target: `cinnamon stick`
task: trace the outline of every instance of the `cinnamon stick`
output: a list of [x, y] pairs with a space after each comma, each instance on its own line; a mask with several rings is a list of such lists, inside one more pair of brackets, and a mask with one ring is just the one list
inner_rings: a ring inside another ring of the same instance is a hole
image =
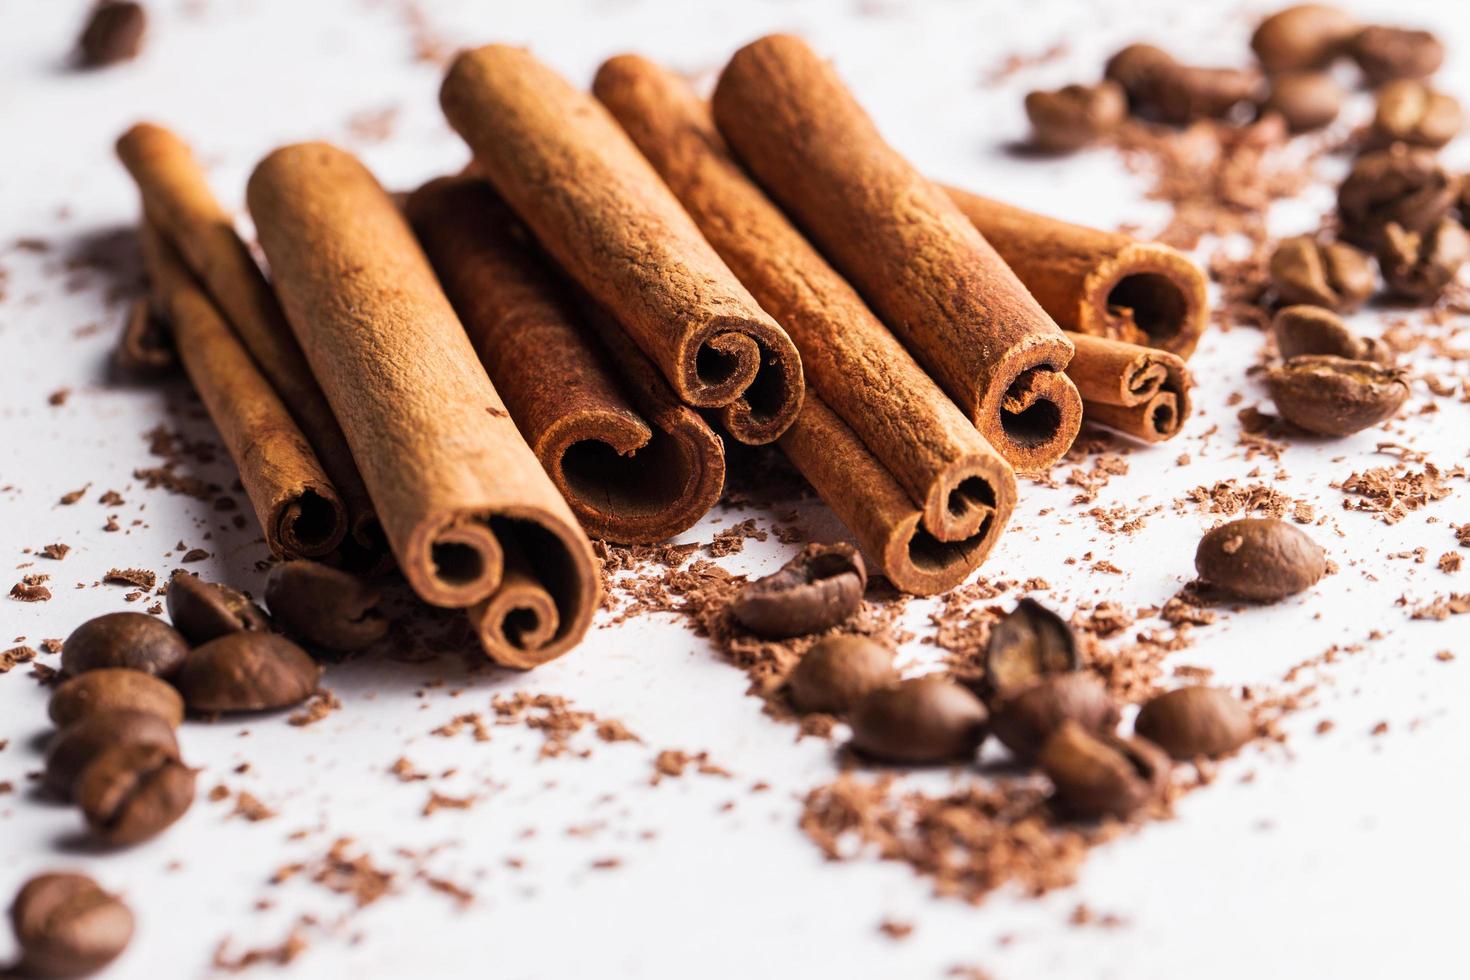
[[576, 288], [553, 274], [512, 212], [483, 180], [461, 177], [434, 180], [409, 196], [407, 214], [491, 379], [529, 445], [590, 535], [622, 543], [655, 543], [688, 529], [716, 503], [724, 482], [724, 448], [718, 436], [696, 412], [679, 402], [650, 361], [614, 326], [603, 344], [567, 295]]
[[1020, 471], [1044, 470], [1068, 448], [1080, 427], [1081, 402], [1064, 373], [1072, 345], [996, 253], [941, 190], [926, 179], [886, 143], [833, 70], [797, 37], [774, 34], [740, 49], [722, 73], [713, 96], [714, 119], [739, 159], [844, 275], [986, 437]]
[[139, 378], [161, 377], [179, 369], [179, 361], [168, 325], [154, 309], [150, 297], [140, 297], [131, 302], [124, 320], [123, 328], [113, 352], [113, 363], [125, 374]]
[[[525, 668], [563, 653], [583, 636], [599, 600], [599, 586], [589, 543], [571, 512], [516, 429], [406, 222], [374, 177], [348, 153], [320, 142], [280, 148], [261, 161], [250, 179], [246, 196], [286, 314], [347, 438], [404, 576], [420, 598], [437, 606], [478, 608], [471, 613], [489, 656], [500, 664]], [[544, 628], [547, 609], [555, 607], [556, 628]], [[503, 586], [511, 589], [510, 601], [494, 601]]]
[[[717, 251], [760, 303], [786, 330], [800, 352], [808, 384], [858, 441], [865, 466], [887, 471], [882, 487], [897, 485], [908, 499], [903, 512], [919, 508], [923, 532], [942, 542], [969, 542], [964, 554], [976, 560], [988, 552], [1009, 518], [1015, 495], [1014, 476], [1005, 462], [842, 278], [733, 161], [705, 105], [682, 79], [642, 58], [622, 55], [601, 66], [593, 90], [663, 177]], [[914, 581], [914, 576], [884, 568], [891, 580]], [[905, 549], [889, 549], [906, 566], [912, 563]], [[861, 496], [861, 488], [847, 483], [842, 489], [848, 496]], [[893, 534], [894, 523], [888, 520], [883, 534]], [[813, 421], [808, 428], [833, 428]]]
[[1066, 330], [1160, 348], [1187, 359], [1193, 352], [1206, 325], [1208, 313], [1205, 280], [1199, 268], [1182, 254], [1160, 243], [1140, 241], [1122, 233], [1102, 231], [1051, 218], [949, 186], [948, 195], [993, 246], [1050, 315]]
[[1072, 337], [1077, 351], [1066, 371], [1082, 395], [1086, 418], [1147, 442], [1165, 441], [1178, 433], [1192, 410], [1190, 392], [1193, 381], [1182, 359], [1166, 351], [1078, 333]]
[[614, 317], [662, 372], [680, 399], [693, 407], [717, 409], [720, 421], [738, 441], [755, 444], [773, 441], [796, 418], [804, 388], [799, 357], [789, 338], [761, 308], [709, 246], [677, 201], [600, 105], [523, 50], [498, 44], [460, 53], [449, 70], [440, 94], [445, 115], [474, 152], [475, 163], [559, 265]]
[[241, 483], [263, 529], [271, 553], [284, 559], [321, 557], [337, 547], [346, 531], [346, 510], [316, 456], [286, 408], [204, 292], [195, 283], [175, 251], [159, 231], [145, 221], [143, 243], [146, 264], [157, 306], [170, 319], [177, 355], [237, 466]]
[[348, 561], [366, 567], [381, 566], [387, 548], [370, 499], [341, 430], [308, 367], [271, 288], [235, 229], [233, 218], [216, 199], [189, 147], [171, 131], [148, 122], [133, 126], [117, 140], [117, 153], [139, 188], [146, 218], [168, 239], [238, 337], [314, 449], [349, 512]]

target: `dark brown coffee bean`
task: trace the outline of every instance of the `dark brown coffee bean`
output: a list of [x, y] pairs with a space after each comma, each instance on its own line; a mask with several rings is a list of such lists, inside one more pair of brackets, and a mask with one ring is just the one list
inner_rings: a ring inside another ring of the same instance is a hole
[[94, 837], [108, 846], [127, 846], [149, 839], [171, 825], [189, 809], [195, 795], [195, 771], [182, 763], [173, 753], [154, 745], [128, 744], [113, 746], [103, 751], [81, 771], [75, 785], [74, 796]]
[[267, 580], [265, 599], [272, 614], [287, 633], [301, 642], [335, 651], [350, 652], [366, 648], [384, 637], [390, 624], [379, 608], [381, 591], [353, 575], [320, 563], [308, 561], [289, 561], [274, 567]]
[[1138, 108], [1155, 104], [1165, 77], [1177, 64], [1172, 55], [1157, 47], [1146, 44], [1131, 44], [1118, 52], [1107, 61], [1104, 71], [1105, 78], [1118, 84], [1123, 90], [1131, 107]]
[[64, 642], [61, 659], [62, 671], [73, 677], [92, 670], [111, 667], [129, 668], [167, 679], [176, 674], [187, 656], [189, 644], [181, 634], [159, 619], [142, 613], [118, 612], [103, 615], [87, 621], [73, 631]]
[[1365, 154], [1358, 159], [1339, 189], [1338, 210], [1344, 237], [1367, 248], [1376, 248], [1387, 224], [1396, 223], [1408, 231], [1425, 232], [1447, 216], [1459, 193], [1459, 181], [1444, 171], [1433, 151], [1396, 144], [1388, 149]]
[[839, 635], [822, 639], [808, 650], [789, 677], [788, 684], [793, 705], [802, 713], [819, 712], [842, 714], [850, 710], [872, 691], [894, 685], [899, 679], [893, 664], [893, 652], [865, 636]]
[[1036, 684], [1013, 695], [998, 699], [991, 707], [991, 731], [1020, 761], [1031, 762], [1048, 738], [1067, 720], [1074, 721], [1090, 732], [1112, 732], [1120, 718], [1118, 706], [1100, 679], [1090, 672], [1075, 671], [1045, 678]]
[[270, 633], [238, 632], [224, 635], [191, 651], [175, 682], [189, 709], [202, 712], [240, 712], [279, 709], [300, 703], [313, 693], [321, 674], [321, 669], [304, 650], [283, 636]]
[[1419, 80], [1403, 79], [1386, 84], [1378, 91], [1376, 111], [1368, 137], [1369, 145], [1382, 147], [1398, 142], [1436, 149], [1443, 147], [1459, 133], [1463, 124], [1463, 113], [1459, 102], [1454, 97], [1436, 90]]
[[1262, 106], [1262, 112], [1275, 112], [1281, 114], [1291, 132], [1300, 133], [1322, 128], [1333, 122], [1339, 114], [1344, 96], [1343, 88], [1326, 72], [1292, 72], [1272, 77], [1270, 91]]
[[208, 582], [191, 573], [178, 569], [170, 578], [166, 599], [169, 616], [173, 625], [191, 644], [199, 645], [231, 631], [268, 631], [271, 627], [270, 619], [262, 609], [237, 590], [221, 584]]
[[1470, 255], [1470, 236], [1459, 223], [1449, 218], [1444, 218], [1424, 234], [1407, 231], [1392, 223], [1386, 226], [1378, 251], [1379, 264], [1389, 291], [1393, 295], [1427, 305], [1434, 303], [1456, 278], [1461, 267]]
[[1298, 356], [1267, 372], [1266, 382], [1277, 410], [1283, 418], [1302, 429], [1318, 435], [1341, 437], [1364, 430], [1394, 416], [1408, 397], [1409, 387], [1401, 371], [1367, 362], [1320, 355]]
[[1336, 311], [1350, 311], [1358, 308], [1371, 296], [1376, 286], [1371, 260], [1365, 253], [1347, 244], [1336, 242], [1322, 243], [1307, 234], [1281, 240], [1270, 258], [1271, 284], [1284, 304], [1308, 304]]
[[1443, 64], [1444, 50], [1442, 43], [1432, 34], [1426, 31], [1382, 26], [1370, 26], [1359, 32], [1349, 44], [1348, 51], [1357, 63], [1371, 85], [1376, 86], [1398, 79], [1419, 79], [1433, 74]]
[[1272, 327], [1280, 356], [1286, 360], [1305, 355], [1328, 355], [1353, 360], [1373, 361], [1388, 366], [1393, 363], [1393, 353], [1387, 345], [1376, 339], [1363, 337], [1353, 332], [1336, 313], [1315, 305], [1297, 305], [1280, 308], [1273, 319]]
[[1228, 691], [1201, 686], [1183, 688], [1157, 695], [1142, 706], [1135, 721], [1135, 733], [1158, 745], [1176, 760], [1188, 760], [1201, 757], [1216, 758], [1238, 749], [1255, 735], [1255, 725], [1243, 704]]
[[1011, 612], [992, 627], [986, 646], [984, 687], [992, 694], [1002, 697], [1027, 689], [1048, 675], [1075, 671], [1081, 665], [1075, 638], [1069, 623], [1030, 598], [1021, 598]]
[[133, 710], [118, 710], [92, 714], [75, 721], [56, 733], [49, 744], [46, 759], [44, 785], [49, 792], [63, 800], [71, 799], [75, 783], [82, 770], [104, 750], [121, 744], [139, 744], [155, 746], [178, 755], [178, 746], [173, 727], [164, 719], [153, 713]]
[[903, 681], [894, 686], [873, 691], [859, 703], [852, 715], [852, 746], [866, 755], [889, 762], [920, 764], [971, 759], [985, 737], [988, 714], [983, 704], [973, 693], [946, 677], [930, 675]]
[[1336, 7], [1320, 4], [1309, 3], [1290, 6], [1268, 17], [1259, 24], [1251, 38], [1251, 47], [1265, 70], [1273, 73], [1324, 68], [1345, 52], [1347, 45], [1360, 30], [1359, 22], [1351, 15]]
[[747, 585], [732, 604], [731, 612], [735, 619], [751, 631], [767, 637], [782, 638], [819, 632], [844, 622], [860, 608], [866, 584], [866, 571], [861, 556], [850, 544], [822, 545], [813, 543], [777, 572]]
[[139, 3], [116, 0], [104, 0], [94, 8], [80, 38], [79, 47], [82, 64], [87, 67], [102, 67], [135, 58], [140, 51], [147, 20], [145, 10]]
[[1037, 763], [1054, 785], [1053, 804], [1065, 815], [1084, 820], [1094, 820], [1110, 817], [1124, 819], [1163, 797], [1167, 790], [1171, 764], [1168, 755], [1143, 738], [1124, 738], [1108, 733], [1090, 732], [1074, 721], [1065, 721], [1048, 739], [1037, 757]]
[[1238, 69], [1176, 65], [1165, 71], [1152, 105], [1155, 112], [1162, 121], [1182, 125], [1201, 119], [1228, 117], [1236, 107], [1256, 101], [1260, 93], [1261, 80], [1254, 72]]
[[1277, 519], [1247, 518], [1230, 522], [1215, 528], [1204, 535], [1197, 549], [1195, 564], [1199, 576], [1208, 583], [1239, 597], [1261, 601], [1274, 601], [1301, 592], [1318, 582], [1326, 572], [1326, 553], [1299, 528]]
[[124, 951], [132, 938], [135, 923], [131, 911], [118, 898], [103, 891], [90, 877], [74, 873], [46, 873], [30, 879], [18, 893], [10, 908], [11, 921], [21, 953], [18, 975], [51, 978], [83, 977], [104, 968]]
[[84, 718], [103, 712], [124, 710], [141, 711], [157, 715], [175, 729], [182, 723], [184, 712], [183, 699], [171, 685], [148, 674], [124, 668], [103, 668], [76, 676], [61, 684], [52, 695], [48, 709], [51, 720], [60, 729]]
[[1038, 146], [1055, 151], [1075, 150], [1113, 131], [1127, 117], [1127, 100], [1120, 85], [1110, 80], [1094, 86], [1070, 85], [1055, 91], [1033, 91], [1025, 97], [1025, 108], [1033, 129], [1033, 139]]

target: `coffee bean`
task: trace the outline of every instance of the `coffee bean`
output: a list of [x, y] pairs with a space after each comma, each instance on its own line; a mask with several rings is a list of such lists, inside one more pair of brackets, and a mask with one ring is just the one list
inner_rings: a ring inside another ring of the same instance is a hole
[[1135, 721], [1135, 733], [1158, 745], [1176, 760], [1187, 760], [1203, 757], [1214, 758], [1238, 749], [1254, 736], [1255, 727], [1250, 715], [1238, 699], [1225, 690], [1194, 685], [1156, 695], [1142, 706]]
[[1359, 32], [1349, 44], [1348, 51], [1373, 87], [1398, 79], [1419, 79], [1433, 74], [1443, 63], [1444, 49], [1442, 44], [1431, 32], [1381, 26], [1370, 26]]
[[1118, 52], [1107, 61], [1104, 71], [1105, 78], [1118, 84], [1123, 90], [1131, 106], [1136, 109], [1154, 105], [1167, 75], [1177, 64], [1172, 55], [1157, 47], [1146, 44], [1131, 44]]
[[1204, 535], [1198, 547], [1195, 560], [1196, 569], [1202, 580], [1239, 597], [1261, 601], [1274, 601], [1301, 592], [1318, 582], [1326, 572], [1326, 553], [1301, 530], [1280, 520], [1267, 518], [1247, 518], [1230, 522], [1215, 528]]
[[1272, 73], [1325, 68], [1344, 53], [1348, 44], [1361, 28], [1358, 22], [1352, 15], [1336, 7], [1321, 4], [1309, 3], [1290, 6], [1268, 17], [1259, 24], [1251, 38], [1251, 47], [1265, 70]]
[[1069, 151], [1077, 149], [1116, 129], [1127, 116], [1127, 101], [1121, 86], [1111, 81], [1105, 81], [1095, 86], [1069, 85], [1056, 91], [1033, 91], [1025, 97], [1025, 108], [1033, 129], [1033, 139], [1038, 146], [1055, 151]]
[[47, 873], [32, 878], [21, 888], [11, 906], [10, 915], [22, 959], [16, 972], [22, 976], [57, 978], [83, 977], [104, 968], [124, 951], [132, 938], [135, 923], [131, 911], [117, 897], [107, 894], [90, 877], [74, 873]]
[[943, 676], [930, 675], [903, 681], [894, 686], [870, 692], [855, 708], [852, 718], [852, 746], [864, 754], [884, 761], [918, 764], [971, 759], [985, 737], [988, 714], [982, 702], [966, 688]]
[[1378, 92], [1376, 110], [1368, 138], [1369, 146], [1386, 146], [1398, 142], [1438, 149], [1445, 145], [1459, 133], [1463, 124], [1463, 115], [1460, 104], [1454, 97], [1436, 90], [1419, 80], [1403, 79], [1385, 84]]
[[1277, 246], [1270, 259], [1271, 284], [1284, 304], [1308, 304], [1336, 311], [1349, 311], [1358, 308], [1371, 296], [1376, 286], [1371, 260], [1364, 252], [1344, 243], [1334, 242], [1322, 243], [1308, 234], [1284, 239]]
[[1165, 72], [1152, 106], [1159, 118], [1166, 122], [1182, 125], [1201, 119], [1228, 117], [1238, 105], [1256, 102], [1261, 88], [1261, 79], [1253, 72], [1240, 69], [1176, 65]]
[[146, 27], [146, 13], [140, 3], [105, 0], [94, 8], [80, 38], [79, 47], [82, 64], [87, 67], [101, 67], [132, 59], [139, 53]]
[[858, 611], [866, 585], [865, 565], [856, 549], [846, 544], [821, 545], [813, 543], [777, 572], [747, 585], [732, 604], [731, 612], [735, 619], [753, 632], [767, 637], [782, 638], [819, 632], [841, 623]]
[[1393, 352], [1388, 346], [1375, 338], [1362, 337], [1351, 330], [1337, 314], [1318, 306], [1297, 305], [1284, 307], [1278, 311], [1273, 319], [1272, 327], [1280, 356], [1287, 360], [1304, 355], [1328, 355], [1353, 360], [1373, 361], [1390, 367], [1393, 362]]
[[1408, 231], [1425, 232], [1447, 216], [1459, 193], [1459, 181], [1447, 174], [1432, 151], [1396, 144], [1390, 148], [1365, 154], [1358, 159], [1339, 189], [1338, 210], [1344, 237], [1367, 248], [1376, 248], [1386, 225], [1396, 223]]
[[992, 707], [991, 732], [1022, 761], [1031, 762], [1050, 736], [1066, 721], [1074, 721], [1090, 732], [1112, 732], [1120, 719], [1119, 709], [1106, 687], [1094, 674], [1076, 671], [1045, 678], [1031, 687], [999, 700]]
[[1262, 112], [1275, 112], [1281, 114], [1291, 132], [1300, 133], [1322, 128], [1333, 122], [1339, 114], [1344, 96], [1343, 89], [1329, 73], [1306, 71], [1281, 74], [1271, 79], [1270, 91], [1262, 106]]
[[60, 729], [52, 738], [47, 751], [44, 784], [47, 790], [60, 799], [70, 799], [77, 779], [83, 769], [105, 749], [121, 744], [141, 744], [159, 747], [178, 756], [178, 746], [173, 728], [168, 721], [150, 712], [131, 710], [116, 710], [91, 714]]
[[192, 650], [176, 682], [190, 710], [205, 712], [238, 712], [277, 709], [297, 704], [313, 694], [322, 671], [305, 651], [285, 637], [273, 633], [237, 632], [224, 635]]
[[92, 833], [101, 843], [111, 846], [127, 846], [149, 839], [171, 825], [189, 809], [195, 795], [195, 771], [182, 763], [174, 753], [154, 745], [136, 744], [114, 745], [102, 752], [82, 770], [76, 781], [74, 795]]
[[184, 712], [183, 700], [171, 685], [143, 672], [124, 668], [105, 668], [85, 673], [67, 680], [52, 695], [48, 709], [51, 720], [59, 729], [79, 720], [103, 712], [123, 710], [141, 711], [157, 715], [175, 729], [182, 723]]
[[348, 573], [317, 562], [289, 561], [276, 566], [269, 575], [264, 597], [272, 614], [287, 633], [297, 640], [334, 651], [349, 652], [366, 648], [386, 636], [390, 624], [378, 607], [382, 597], [379, 590]]
[[842, 714], [850, 710], [871, 692], [897, 683], [898, 675], [893, 665], [893, 652], [866, 637], [845, 635], [823, 638], [808, 650], [789, 677], [788, 684], [793, 705], [802, 713], [819, 712]]
[[1456, 278], [1461, 267], [1470, 255], [1470, 236], [1460, 224], [1451, 218], [1445, 218], [1423, 234], [1408, 231], [1393, 222], [1386, 226], [1378, 251], [1379, 264], [1389, 291], [1393, 295], [1427, 305], [1434, 303]]
[[206, 582], [194, 574], [179, 570], [170, 577], [166, 599], [169, 616], [173, 626], [193, 644], [198, 645], [230, 632], [241, 631], [268, 631], [271, 627], [270, 619], [261, 608], [249, 600], [243, 593], [222, 584]]
[[1021, 598], [1011, 612], [992, 627], [986, 646], [984, 687], [992, 694], [1003, 697], [1030, 687], [1048, 675], [1075, 671], [1081, 665], [1075, 638], [1069, 623], [1030, 598]]
[[63, 673], [73, 676], [101, 668], [116, 667], [135, 669], [167, 680], [179, 671], [188, 653], [188, 643], [180, 633], [159, 619], [142, 613], [118, 612], [103, 615], [87, 621], [73, 631], [64, 642], [61, 659]]
[[1167, 754], [1143, 738], [1123, 738], [1110, 733], [1090, 732], [1078, 723], [1070, 720], [1063, 723], [1047, 740], [1037, 757], [1037, 763], [1054, 785], [1053, 805], [1065, 815], [1084, 820], [1094, 820], [1110, 817], [1124, 819], [1163, 797], [1167, 790], [1171, 763]]
[[1408, 397], [1409, 388], [1402, 371], [1367, 362], [1320, 355], [1297, 356], [1267, 372], [1266, 383], [1278, 411], [1283, 418], [1302, 429], [1318, 435], [1341, 437], [1364, 430], [1394, 416]]

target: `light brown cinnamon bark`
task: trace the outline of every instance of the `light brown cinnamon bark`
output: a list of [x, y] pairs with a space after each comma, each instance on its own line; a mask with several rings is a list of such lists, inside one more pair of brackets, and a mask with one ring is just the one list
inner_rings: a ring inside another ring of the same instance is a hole
[[167, 323], [153, 307], [150, 297], [140, 297], [131, 302], [124, 320], [123, 329], [113, 352], [113, 363], [127, 375], [140, 378], [149, 378], [163, 376], [178, 369], [179, 361]]
[[322, 557], [337, 547], [347, 530], [346, 510], [308, 442], [240, 342], [183, 265], [182, 260], [160, 232], [145, 222], [143, 241], [146, 264], [157, 307], [169, 317], [178, 356], [236, 464], [241, 481], [274, 555], [288, 559]]
[[[922, 514], [922, 530], [941, 542], [969, 542], [964, 554], [977, 559], [988, 552], [1009, 518], [1015, 496], [1015, 480], [1007, 464], [874, 315], [849, 285], [817, 252], [731, 158], [706, 106], [683, 80], [644, 59], [623, 55], [601, 66], [593, 89], [674, 191], [718, 253], [798, 345], [809, 386], [864, 446], [865, 466], [880, 465], [890, 476], [881, 486], [898, 485]], [[899, 571], [888, 577], [913, 580]]]
[[[246, 197], [285, 309], [312, 369], [345, 433], [400, 567], [416, 594], [431, 604], [457, 608], [492, 602], [472, 615], [492, 660], [522, 668], [564, 653], [582, 637], [598, 603], [600, 590], [589, 543], [571, 512], [512, 422], [405, 219], [371, 174], [354, 157], [328, 144], [310, 143], [280, 148], [260, 162], [250, 180]], [[512, 601], [496, 603], [493, 597], [505, 585], [513, 586]], [[543, 628], [547, 604], [557, 611], [556, 627]]]
[[174, 133], [155, 124], [141, 123], [131, 128], [117, 140], [117, 153], [139, 188], [146, 218], [170, 241], [218, 310], [233, 329], [313, 447], [348, 511], [349, 529], [345, 558], [355, 566], [380, 567], [388, 553], [368, 494], [340, 428], [309, 369], [272, 290], [235, 229], [233, 218], [212, 194], [202, 170], [188, 146]]
[[986, 437], [1019, 470], [1044, 470], [1070, 446], [1080, 424], [1081, 400], [1063, 372], [1071, 354], [1071, 344], [996, 253], [936, 184], [927, 180], [886, 143], [833, 70], [799, 38], [774, 34], [740, 49], [722, 73], [713, 97], [714, 119], [739, 159], [842, 273]]
[[407, 203], [408, 216], [492, 381], [525, 438], [590, 535], [621, 543], [654, 543], [688, 529], [715, 504], [723, 487], [724, 449], [720, 439], [696, 412], [679, 402], [648, 359], [614, 326], [607, 334], [615, 348], [605, 347], [571, 298], [576, 287], [553, 273], [516, 217], [485, 181], [463, 177], [438, 179], [413, 192]]
[[600, 105], [522, 49], [493, 45], [462, 53], [452, 65], [441, 90], [441, 103], [448, 119], [473, 150], [477, 166], [560, 266], [615, 317], [662, 373], [679, 397], [690, 406], [717, 409], [720, 422], [742, 443], [772, 442], [795, 418], [804, 391], [799, 357], [791, 342], [724, 265], [662, 182]]
[[1205, 277], [1194, 263], [1169, 246], [1061, 221], [951, 187], [946, 192], [1009, 265], [1046, 311], [1066, 330], [1164, 349], [1186, 359], [1192, 354], [1208, 321]]
[[1083, 397], [1086, 418], [1150, 443], [1170, 439], [1179, 432], [1192, 411], [1191, 392], [1193, 381], [1182, 359], [1166, 351], [1116, 340], [1078, 334], [1073, 336], [1076, 352], [1066, 371]]

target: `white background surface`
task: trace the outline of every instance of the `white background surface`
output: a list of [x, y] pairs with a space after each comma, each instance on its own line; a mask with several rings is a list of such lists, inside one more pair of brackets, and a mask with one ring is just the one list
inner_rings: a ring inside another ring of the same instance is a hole
[[[291, 969], [298, 976], [938, 977], [959, 963], [1002, 977], [1464, 977], [1464, 916], [1470, 896], [1464, 826], [1470, 753], [1470, 620], [1413, 623], [1397, 601], [1467, 590], [1470, 573], [1440, 574], [1433, 559], [1455, 547], [1449, 524], [1470, 520], [1466, 486], [1392, 528], [1342, 508], [1332, 481], [1391, 458], [1370, 455], [1382, 431], [1331, 443], [1295, 442], [1284, 456], [1279, 490], [1315, 503], [1327, 522], [1314, 530], [1342, 571], [1291, 602], [1225, 615], [1171, 662], [1214, 667], [1221, 682], [1274, 686], [1292, 664], [1380, 629], [1388, 636], [1325, 671], [1315, 705], [1290, 720], [1291, 747], [1248, 751], [1166, 822], [1094, 853], [1078, 885], [1036, 902], [1002, 891], [978, 908], [939, 899], [903, 866], [867, 861], [828, 865], [795, 826], [802, 794], [835, 775], [833, 746], [764, 717], [742, 674], [668, 616], [597, 630], [577, 652], [528, 676], [375, 659], [329, 671], [343, 710], [303, 730], [276, 716], [186, 726], [181, 741], [205, 791], [220, 783], [258, 795], [280, 816], [252, 824], [203, 799], [165, 836], [131, 851], [100, 855], [77, 845], [78, 814], [35, 798], [26, 775], [39, 767], [46, 695], [22, 667], [0, 679], [0, 777], [18, 788], [0, 799], [0, 897], [37, 870], [79, 866], [127, 895], [140, 928], [115, 977], [201, 976], [223, 937], [234, 950], [279, 942], [302, 913], [335, 923], [352, 903], [304, 880], [267, 884], [279, 864], [319, 857], [343, 835], [397, 875], [394, 895], [323, 929]], [[227, 533], [209, 505], [143, 488], [131, 471], [151, 464], [143, 437], [184, 394], [110, 382], [105, 366], [122, 306], [108, 300], [108, 277], [60, 269], [71, 256], [135, 221], [136, 197], [110, 147], [118, 132], [145, 116], [174, 127], [198, 149], [222, 198], [238, 207], [250, 166], [276, 144], [328, 138], [359, 152], [390, 188], [459, 168], [466, 155], [437, 112], [438, 68], [413, 60], [410, 17], [397, 1], [155, 0], [147, 52], [137, 63], [90, 75], [63, 68], [85, 4], [7, 0], [0, 13], [0, 258], [10, 277], [0, 309], [0, 557], [20, 567], [24, 549], [63, 540], [73, 552], [25, 571], [51, 572], [54, 600], [33, 606], [0, 598], [0, 642], [60, 637], [90, 615], [128, 607], [121, 586], [89, 587], [112, 565], [172, 570], [179, 538], [215, 553], [195, 571], [258, 590], [259, 532]], [[1027, 88], [1095, 78], [1106, 55], [1130, 40], [1151, 39], [1200, 62], [1245, 63], [1247, 35], [1262, 5], [1160, 2], [905, 3], [894, 0], [720, 3], [426, 3], [426, 18], [449, 43], [523, 42], [582, 85], [608, 55], [634, 49], [687, 71], [715, 70], [737, 45], [771, 30], [798, 30], [834, 59], [891, 140], [932, 174], [1078, 221], [1159, 225], [1165, 213], [1107, 151], [1067, 160], [1016, 160], [1002, 146], [1025, 133], [1019, 97]], [[1200, 409], [1180, 441], [1130, 455], [1131, 472], [1102, 490], [1097, 504], [1165, 503], [1138, 536], [1105, 535], [1068, 503], [1077, 490], [1024, 484], [1015, 522], [981, 573], [990, 578], [1047, 578], [1041, 600], [1066, 610], [1107, 597], [1132, 608], [1163, 602], [1191, 577], [1194, 542], [1214, 518], [1167, 505], [1194, 486], [1278, 468], [1240, 454], [1232, 392], [1261, 401], [1264, 389], [1246, 376], [1262, 338], [1241, 329], [1208, 337], [1195, 357]], [[516, 688], [565, 695], [581, 708], [623, 720], [645, 741], [611, 746], [579, 735], [590, 756], [537, 761], [538, 734], [500, 727], [490, 742], [432, 737], [429, 730]], [[1440, 398], [1438, 415], [1413, 415], [1429, 396], [1421, 381], [1395, 434], [1448, 467], [1470, 450], [1470, 406]], [[1448, 3], [1358, 5], [1364, 14], [1431, 25], [1450, 44], [1444, 87], [1470, 98], [1470, 24]], [[691, 776], [647, 785], [660, 748], [705, 750], [736, 777]], [[468, 910], [427, 888], [396, 848], [432, 853], [424, 865], [477, 893]], [[1037, 54], [1062, 40], [1068, 56], [987, 88], [980, 80], [1010, 53]], [[1272, 216], [1275, 232], [1307, 231], [1332, 200], [1325, 186]], [[767, 573], [792, 549], [769, 539], [721, 562], [735, 572]], [[387, 109], [397, 112], [391, 139], [354, 137], [350, 118]], [[418, 816], [430, 789], [482, 797], [473, 809]], [[1078, 902], [1126, 920], [1114, 930], [1066, 924]], [[399, 755], [444, 779], [402, 784], [385, 771]], [[1118, 577], [1063, 563], [1088, 551], [1127, 570]], [[742, 516], [717, 513], [683, 540], [703, 540]], [[885, 917], [916, 924], [904, 942], [878, 933]], [[13, 248], [21, 236], [50, 242], [48, 255]], [[922, 638], [930, 603], [916, 602], [909, 621]], [[199, 472], [227, 486], [234, 478], [227, 462]], [[903, 653], [916, 666], [934, 653], [916, 640]], [[1426, 565], [1385, 557], [1423, 545]], [[86, 483], [88, 495], [71, 508], [56, 499]], [[100, 533], [107, 514], [116, 512], [127, 533]], [[127, 499], [119, 508], [96, 503], [107, 488]], [[1441, 363], [1440, 375], [1465, 379], [1465, 364]], [[936, 772], [914, 782], [942, 788], [952, 776]], [[47, 393], [72, 388], [65, 406], [48, 406]], [[832, 529], [815, 506], [812, 527]]]

